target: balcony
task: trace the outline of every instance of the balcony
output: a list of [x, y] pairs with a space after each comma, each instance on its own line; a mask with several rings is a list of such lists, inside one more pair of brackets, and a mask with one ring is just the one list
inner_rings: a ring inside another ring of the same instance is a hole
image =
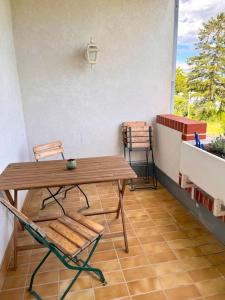
[[[175, 28], [177, 13], [176, 1], [126, 1], [116, 0], [112, 2], [80, 0], [39, 1], [33, 0], [0, 0], [0, 33], [3, 43], [0, 49], [0, 102], [2, 114], [0, 120], [1, 134], [0, 173], [11, 163], [34, 161], [32, 146], [60, 139], [63, 143], [66, 157], [82, 158], [123, 155], [121, 131], [121, 122], [139, 120], [151, 122], [153, 129], [153, 140], [159, 186], [156, 190], [147, 189], [131, 191], [127, 185], [125, 190], [124, 201], [129, 248], [129, 253], [124, 251], [124, 240], [120, 237], [102, 239], [91, 261], [94, 266], [102, 270], [108, 284], [104, 286], [92, 275], [84, 272], [64, 299], [101, 300], [146, 300], [225, 300], [225, 236], [224, 189], [223, 185], [224, 171], [224, 161], [219, 162], [211, 157], [201, 158], [205, 153], [194, 147], [194, 131], [198, 132], [203, 143], [206, 139], [206, 124], [172, 115], [170, 110], [173, 85], [172, 75], [174, 66]], [[18, 267], [13, 271], [13, 220], [11, 214], [0, 204], [0, 300], [35, 299], [27, 290], [32, 272], [46, 252], [44, 248], [20, 251], [18, 257]], [[75, 272], [68, 269], [52, 254], [39, 272], [34, 282], [34, 288], [45, 300], [59, 299]], [[30, 219], [44, 217], [61, 212], [58, 205], [54, 203], [41, 210], [41, 201], [46, 195], [46, 189], [32, 189], [19, 193], [18, 206]], [[114, 209], [118, 198], [117, 185], [113, 182], [80, 185], [91, 202], [91, 209]], [[113, 214], [88, 217], [104, 226], [106, 234], [117, 233], [122, 230], [121, 218], [117, 219]], [[78, 189], [69, 191], [62, 204], [67, 211], [77, 211], [84, 203], [84, 199]], [[97, 64], [90, 67], [85, 54], [91, 35], [99, 48]], [[20, 230], [18, 238], [20, 247], [35, 242], [25, 230]], [[141, 167], [134, 170], [139, 174], [143, 171]], [[49, 221], [40, 224], [44, 228]]]

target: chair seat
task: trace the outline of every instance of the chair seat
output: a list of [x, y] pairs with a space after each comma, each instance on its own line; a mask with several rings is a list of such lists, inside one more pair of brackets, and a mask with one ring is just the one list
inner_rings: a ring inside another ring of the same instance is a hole
[[61, 251], [65, 254], [70, 257], [74, 257], [75, 256], [84, 249], [101, 235], [103, 234], [104, 228], [103, 226], [89, 219], [78, 213], [72, 212], [67, 212], [66, 214], [56, 220], [52, 221], [48, 226], [42, 229], [45, 235], [47, 240], [52, 243]]

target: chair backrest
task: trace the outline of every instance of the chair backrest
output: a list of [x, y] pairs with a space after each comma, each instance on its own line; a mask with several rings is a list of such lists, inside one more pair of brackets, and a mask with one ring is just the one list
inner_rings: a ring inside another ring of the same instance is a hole
[[133, 122], [126, 122], [122, 123], [123, 142], [125, 147], [127, 147], [131, 149], [136, 148], [151, 148], [152, 146], [152, 130], [151, 126], [146, 123], [148, 122], [140, 121], [135, 121]]
[[40, 227], [38, 226], [27, 217], [20, 211], [10, 204], [9, 201], [8, 201], [2, 197], [0, 197], [0, 203], [4, 205], [20, 222], [24, 225], [26, 225], [30, 227], [40, 235], [41, 235], [44, 239], [45, 235], [42, 231]]
[[147, 124], [147, 122], [143, 121], [127, 121], [122, 123], [122, 128], [131, 127], [139, 127], [146, 126]]
[[33, 146], [33, 150], [36, 161], [39, 161], [40, 159], [52, 156], [59, 154], [61, 155], [64, 160], [64, 156], [63, 153], [64, 149], [61, 141], [54, 141], [49, 143], [48, 143], [35, 146], [34, 148]]

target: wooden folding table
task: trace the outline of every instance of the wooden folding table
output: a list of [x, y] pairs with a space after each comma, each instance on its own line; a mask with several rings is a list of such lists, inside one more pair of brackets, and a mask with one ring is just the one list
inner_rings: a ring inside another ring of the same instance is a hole
[[[116, 209], [97, 211], [95, 212], [87, 211], [83, 214], [90, 215], [116, 213], [118, 218], [120, 213], [123, 227], [123, 231], [115, 234], [113, 233], [104, 235], [107, 238], [111, 238], [122, 235], [124, 237], [125, 251], [128, 252], [128, 244], [124, 212], [123, 199], [126, 181], [130, 179], [134, 179], [138, 177], [126, 161], [121, 156], [106, 156], [102, 157], [94, 157], [77, 159], [77, 168], [73, 170], [66, 170], [66, 160], [58, 160], [35, 162], [25, 162], [9, 164], [0, 176], [0, 190], [4, 191], [10, 202], [16, 207], [18, 203], [18, 191], [23, 190], [56, 187], [73, 185], [105, 182], [116, 181], [118, 185], [118, 206]], [[32, 249], [36, 246], [32, 245], [20, 246], [17, 245], [17, 229], [16, 218], [14, 221], [14, 266], [16, 269], [17, 263], [17, 252], [21, 250]], [[14, 191], [13, 196], [11, 195], [10, 190]]]

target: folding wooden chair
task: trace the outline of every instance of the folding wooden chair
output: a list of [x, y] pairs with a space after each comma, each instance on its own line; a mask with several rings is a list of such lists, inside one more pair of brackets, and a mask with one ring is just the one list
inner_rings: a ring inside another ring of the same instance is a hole
[[[52, 142], [40, 145], [33, 147], [33, 151], [35, 158], [37, 162], [41, 159], [54, 156], [59, 154], [60, 156], [61, 154], [62, 159], [65, 159], [63, 152], [64, 152], [63, 146], [61, 141], [54, 141]], [[62, 209], [63, 211], [63, 208], [59, 201], [58, 202], [57, 196], [62, 193], [64, 193], [64, 195], [63, 199], [65, 199], [68, 191], [74, 188], [78, 188], [85, 198], [87, 207], [88, 208], [90, 207], [89, 202], [87, 196], [84, 192], [79, 185], [73, 185], [68, 187], [62, 186], [64, 187], [59, 187], [57, 191], [54, 192], [50, 190], [52, 189], [47, 188], [47, 189], [49, 193], [51, 195], [43, 199], [42, 204], [42, 209], [44, 209], [46, 205], [45, 202], [52, 198], [55, 200]]]
[[[133, 180], [130, 181], [131, 191], [140, 188], [146, 188], [157, 189], [157, 181], [155, 164], [154, 159], [154, 151], [152, 143], [152, 126], [143, 121], [135, 121], [133, 122], [122, 122], [122, 133], [124, 149], [124, 155], [125, 159], [128, 151], [128, 158], [130, 166], [134, 167], [145, 167], [145, 180], [148, 182], [143, 185], [134, 185]], [[145, 159], [141, 161], [133, 160], [131, 156], [132, 152], [141, 152], [145, 154]], [[148, 183], [151, 176], [152, 178], [152, 184]], [[150, 153], [151, 155], [151, 164], [152, 166], [150, 171]]]
[[[69, 269], [77, 271], [74, 277], [64, 292], [60, 299], [64, 299], [72, 286], [83, 271], [92, 272], [98, 277], [101, 282], [105, 285], [106, 281], [102, 272], [100, 269], [92, 267], [88, 264], [104, 231], [104, 227], [92, 221], [80, 214], [76, 213], [69, 213], [53, 221], [45, 227], [41, 228], [35, 223], [34, 223], [2, 197], [0, 197], [0, 202], [19, 220], [22, 225], [33, 237], [36, 241], [48, 249], [48, 251], [36, 268], [32, 274], [28, 290], [36, 299], [42, 299], [33, 289], [33, 284], [35, 276], [37, 272], [51, 253], [57, 256], [59, 260], [63, 263], [63, 265]], [[92, 247], [88, 254], [86, 260], [79, 258], [79, 256], [88, 246]]]

